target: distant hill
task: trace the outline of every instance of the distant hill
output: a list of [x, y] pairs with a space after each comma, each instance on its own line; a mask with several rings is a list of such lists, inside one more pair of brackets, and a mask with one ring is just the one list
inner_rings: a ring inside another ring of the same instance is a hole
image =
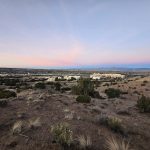
[[5, 73], [22, 74], [33, 73], [37, 74], [41, 73], [40, 74], [44, 73], [43, 74], [51, 73], [68, 72], [81, 72], [83, 71], [92, 72], [96, 71], [94, 72], [150, 72], [150, 68], [117, 68], [113, 67], [111, 68], [74, 68], [60, 69], [62, 68], [58, 69], [40, 69], [24, 68], [0, 68], [0, 73]]

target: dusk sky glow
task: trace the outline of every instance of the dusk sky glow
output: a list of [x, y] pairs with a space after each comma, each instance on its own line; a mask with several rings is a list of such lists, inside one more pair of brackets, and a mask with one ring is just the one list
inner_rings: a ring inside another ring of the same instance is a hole
[[150, 68], [150, 0], [0, 0], [0, 67], [27, 67], [44, 68], [67, 67], [95, 66], [112, 67], [133, 67], [146, 67]]

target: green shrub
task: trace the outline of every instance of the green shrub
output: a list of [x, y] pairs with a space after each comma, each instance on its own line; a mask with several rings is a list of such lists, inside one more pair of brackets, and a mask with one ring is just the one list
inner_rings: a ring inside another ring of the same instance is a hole
[[6, 100], [0, 100], [0, 107], [6, 107], [8, 103]]
[[61, 82], [48, 82], [45, 84], [50, 85], [50, 87], [56, 90], [56, 91], [60, 91], [61, 90], [61, 86], [63, 86], [59, 83]]
[[81, 79], [78, 81], [78, 85], [73, 87], [72, 89], [72, 93], [74, 94], [81, 95], [89, 95], [90, 92], [94, 91], [94, 86], [93, 82], [90, 81], [90, 79]]
[[19, 79], [14, 79], [10, 78], [12, 79], [8, 78], [1, 78], [0, 80], [1, 84], [5, 84], [7, 86], [16, 86], [16, 84], [20, 82]]
[[0, 99], [4, 98], [15, 97], [17, 96], [15, 92], [6, 90], [0, 90]]
[[79, 94], [89, 95], [89, 93], [94, 91], [94, 86], [93, 81], [92, 83], [90, 79], [80, 79], [78, 85], [79, 83], [79, 87], [81, 88], [81, 90], [82, 93]]
[[94, 90], [94, 83], [96, 82], [93, 82], [89, 79], [82, 79], [84, 78], [80, 79], [78, 82], [78, 85], [72, 87], [72, 93], [78, 95], [87, 95], [92, 97], [95, 98], [103, 99], [102, 95], [101, 97], [99, 93], [99, 92]]
[[39, 82], [35, 84], [35, 88], [41, 89], [45, 89], [46, 88], [45, 83], [41, 82]]
[[58, 82], [57, 82], [54, 84], [55, 88], [56, 91], [60, 91], [61, 89], [61, 84]]
[[142, 96], [137, 102], [137, 106], [140, 110], [142, 112], [150, 112], [150, 98], [149, 97], [145, 97], [143, 94]]
[[106, 89], [105, 92], [109, 98], [118, 98], [120, 96], [121, 92], [119, 89], [109, 88], [110, 89]]
[[77, 102], [84, 103], [90, 103], [91, 99], [90, 96], [86, 95], [79, 95], [76, 99]]
[[66, 123], [60, 123], [56, 125], [51, 127], [51, 131], [54, 137], [54, 141], [63, 145], [70, 145], [71, 144], [73, 140], [72, 135], [73, 134], [70, 128], [69, 129], [69, 125]]
[[78, 86], [73, 86], [72, 89], [72, 93], [76, 95], [79, 95], [83, 93], [81, 88], [79, 87], [81, 86], [76, 85]]

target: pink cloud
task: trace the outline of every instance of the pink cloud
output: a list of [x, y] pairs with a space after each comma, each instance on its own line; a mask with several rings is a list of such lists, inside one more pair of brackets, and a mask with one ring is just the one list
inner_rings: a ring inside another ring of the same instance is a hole
[[0, 66], [3, 67], [11, 66], [14, 67], [14, 66], [21, 67], [39, 66], [59, 66], [68, 66], [76, 64], [76, 63], [81, 55], [84, 49], [82, 45], [80, 44], [74, 44], [71, 48], [66, 51], [57, 51], [55, 54], [51, 55], [50, 55], [52, 50], [50, 50], [46, 53], [45, 54], [43, 50], [43, 54], [39, 55], [40, 54], [29, 54], [13, 53], [13, 54], [9, 52], [6, 53], [6, 52], [1, 53], [0, 58]]

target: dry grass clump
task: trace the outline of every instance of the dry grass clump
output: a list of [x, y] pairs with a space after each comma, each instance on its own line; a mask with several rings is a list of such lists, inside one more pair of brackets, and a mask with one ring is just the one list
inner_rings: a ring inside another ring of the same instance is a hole
[[40, 118], [35, 118], [37, 119], [32, 119], [28, 121], [18, 121], [15, 123], [14, 124], [12, 128], [12, 133], [15, 134], [20, 134], [23, 130], [28, 129], [26, 130], [30, 129], [34, 129], [37, 128], [41, 126]]
[[17, 121], [13, 126], [12, 128], [12, 132], [13, 134], [17, 134], [22, 132], [23, 125], [23, 121]]
[[122, 122], [119, 118], [115, 117], [110, 117], [108, 120], [108, 125], [112, 130], [117, 131], [121, 128], [121, 124]]
[[73, 139], [73, 135], [72, 130], [68, 127], [70, 126], [66, 123], [59, 123], [59, 124], [51, 126], [51, 133], [52, 133], [54, 137], [54, 141], [57, 143], [64, 145], [66, 145], [70, 146], [71, 142], [72, 144]]
[[100, 124], [104, 125], [111, 129], [113, 131], [119, 133], [124, 134], [124, 129], [122, 125], [122, 120], [116, 117], [104, 115], [101, 115], [99, 119]]
[[80, 135], [79, 137], [78, 135], [78, 140], [81, 148], [85, 149], [91, 146], [92, 145], [92, 141], [90, 136], [88, 136]]
[[106, 148], [109, 150], [129, 150], [129, 142], [126, 143], [125, 140], [121, 140], [121, 141], [118, 140], [113, 137], [109, 137], [106, 141]]
[[29, 127], [32, 128], [37, 128], [41, 126], [41, 123], [40, 118], [35, 118], [37, 119], [33, 119], [29, 120]]

